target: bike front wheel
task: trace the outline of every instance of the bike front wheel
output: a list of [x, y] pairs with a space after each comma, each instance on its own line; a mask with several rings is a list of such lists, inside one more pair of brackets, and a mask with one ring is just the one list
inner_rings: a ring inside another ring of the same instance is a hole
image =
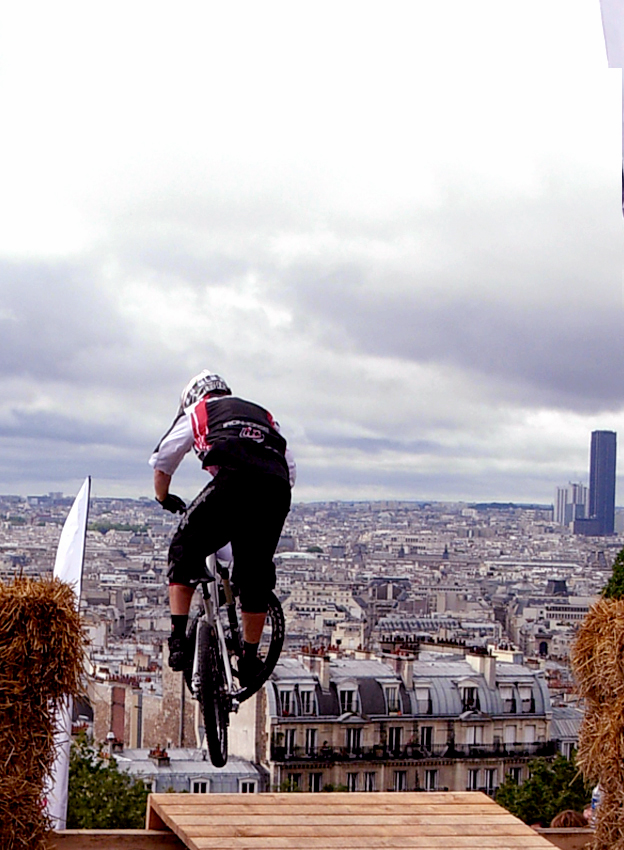
[[222, 767], [227, 763], [228, 747], [229, 700], [227, 693], [227, 683], [217, 635], [213, 626], [201, 618], [197, 625], [197, 642], [199, 685], [199, 699], [204, 720], [207, 745], [211, 760], [215, 767]]

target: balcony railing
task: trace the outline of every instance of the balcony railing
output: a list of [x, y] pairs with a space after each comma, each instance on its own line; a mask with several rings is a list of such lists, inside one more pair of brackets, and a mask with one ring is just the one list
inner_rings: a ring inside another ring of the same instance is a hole
[[315, 748], [271, 746], [271, 760], [278, 762], [302, 761], [319, 762], [342, 761], [380, 761], [414, 759], [419, 760], [436, 758], [457, 759], [519, 758], [546, 757], [556, 755], [556, 742], [529, 744], [522, 743], [489, 745], [459, 744], [435, 745], [428, 748], [410, 744], [394, 749], [381, 745], [353, 749], [324, 746]]

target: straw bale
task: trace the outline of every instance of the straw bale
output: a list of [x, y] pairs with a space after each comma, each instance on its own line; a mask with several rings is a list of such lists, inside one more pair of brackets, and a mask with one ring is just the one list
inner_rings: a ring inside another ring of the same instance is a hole
[[597, 814], [596, 828], [591, 846], [592, 850], [624, 850], [624, 809], [621, 804], [624, 797], [624, 600], [613, 598], [602, 598], [594, 605], [581, 625], [573, 646], [571, 659], [578, 692], [585, 702], [585, 716], [580, 730], [577, 763], [585, 778], [594, 783], [600, 782], [602, 798]]
[[44, 785], [54, 759], [55, 713], [62, 699], [67, 696], [78, 696], [82, 691], [83, 662], [86, 639], [79, 615], [75, 609], [73, 589], [56, 579], [17, 579], [7, 584], [0, 583], [0, 766], [0, 846], [5, 850], [45, 848], [49, 826], [43, 807]]

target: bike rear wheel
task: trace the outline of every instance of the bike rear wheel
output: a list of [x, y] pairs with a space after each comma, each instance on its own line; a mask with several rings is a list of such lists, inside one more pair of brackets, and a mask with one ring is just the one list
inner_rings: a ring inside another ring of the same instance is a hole
[[197, 625], [197, 642], [199, 685], [199, 699], [204, 720], [207, 745], [211, 760], [215, 767], [222, 767], [227, 763], [228, 746], [229, 701], [225, 673], [217, 635], [212, 625], [201, 618]]

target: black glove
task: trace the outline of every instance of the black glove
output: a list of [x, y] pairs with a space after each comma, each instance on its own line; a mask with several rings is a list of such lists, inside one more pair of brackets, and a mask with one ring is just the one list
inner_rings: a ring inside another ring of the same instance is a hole
[[183, 513], [186, 509], [186, 504], [179, 496], [169, 493], [163, 500], [155, 499], [161, 504], [164, 509], [173, 513]]

